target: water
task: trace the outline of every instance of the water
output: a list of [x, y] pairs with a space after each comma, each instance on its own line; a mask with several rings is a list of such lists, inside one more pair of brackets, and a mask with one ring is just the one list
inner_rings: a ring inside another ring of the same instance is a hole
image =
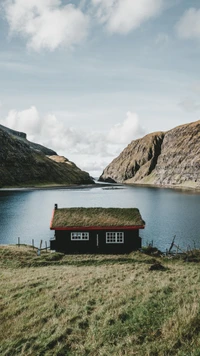
[[153, 240], [154, 245], [163, 251], [170, 246], [173, 236], [176, 235], [176, 242], [183, 249], [196, 247], [200, 248], [200, 194], [196, 194], [192, 192], [185, 192], [166, 189], [143, 187], [124, 186], [111, 189], [106, 187], [99, 186], [97, 187], [86, 187], [70, 189], [18, 190], [0, 190], [0, 244], [16, 244], [19, 236], [21, 243], [31, 244], [33, 238], [36, 246], [38, 247], [41, 239], [49, 244], [49, 240], [53, 237], [54, 232], [50, 231], [49, 227], [53, 209], [56, 202], [59, 207], [76, 207], [80, 206], [87, 207], [138, 207], [146, 224], [145, 229], [140, 231], [144, 246]]

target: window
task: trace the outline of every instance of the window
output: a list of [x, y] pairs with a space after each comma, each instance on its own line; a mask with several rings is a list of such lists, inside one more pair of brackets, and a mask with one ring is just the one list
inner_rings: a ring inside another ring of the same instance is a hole
[[74, 232], [72, 233], [71, 234], [71, 239], [72, 241], [89, 240], [89, 233], [87, 232]]
[[124, 232], [106, 232], [106, 243], [124, 243]]

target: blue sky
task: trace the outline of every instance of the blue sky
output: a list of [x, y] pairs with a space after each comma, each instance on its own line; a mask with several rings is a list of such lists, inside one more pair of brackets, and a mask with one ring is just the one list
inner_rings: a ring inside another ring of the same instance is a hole
[[27, 132], [29, 139], [52, 148], [95, 176], [100, 175], [107, 164], [121, 152], [132, 140], [154, 131], [166, 131], [178, 125], [198, 120], [200, 109], [200, 59], [200, 2], [196, 0], [85, 0], [77, 1], [43, 0], [0, 0], [0, 123], [15, 129]]

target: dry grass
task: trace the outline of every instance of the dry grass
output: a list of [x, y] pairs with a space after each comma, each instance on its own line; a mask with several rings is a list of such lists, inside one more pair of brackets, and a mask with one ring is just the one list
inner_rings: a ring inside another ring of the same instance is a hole
[[151, 257], [138, 252], [129, 255], [119, 256], [64, 256], [60, 254], [43, 253], [40, 257], [36, 257], [36, 252], [28, 248], [23, 247], [0, 247], [1, 257], [1, 315], [0, 352], [1, 356], [24, 355], [41, 355], [50, 356], [61, 355], [80, 356], [165, 355], [196, 356], [200, 355], [200, 308], [199, 304], [200, 286], [200, 265], [196, 263], [188, 263], [181, 261], [158, 260], [166, 267], [165, 271], [150, 271], [149, 267], [156, 260]]
[[54, 215], [52, 222], [52, 226], [53, 228], [61, 226], [65, 227], [70, 226], [123, 226], [127, 225], [130, 226], [135, 225], [140, 226], [145, 224], [141, 217], [139, 210], [135, 208], [128, 208], [124, 209], [120, 208], [63, 208], [55, 210]]

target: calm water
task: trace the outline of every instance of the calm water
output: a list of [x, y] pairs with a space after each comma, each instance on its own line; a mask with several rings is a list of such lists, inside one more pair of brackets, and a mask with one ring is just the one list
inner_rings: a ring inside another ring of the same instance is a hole
[[95, 188], [65, 189], [29, 190], [4, 190], [0, 191], [0, 244], [16, 244], [19, 236], [21, 243], [31, 244], [33, 238], [37, 247], [41, 239], [48, 242], [53, 237], [54, 233], [49, 228], [53, 208], [55, 203], [60, 207], [75, 207], [79, 206], [88, 207], [138, 207], [146, 224], [145, 230], [141, 230], [140, 235], [143, 239], [143, 245], [145, 245], [153, 240], [154, 245], [163, 251], [170, 246], [173, 236], [176, 235], [176, 242], [181, 248], [185, 249], [189, 246], [200, 248], [200, 194], [189, 193], [174, 190], [144, 187], [123, 187], [116, 189], [109, 189], [100, 186]]

